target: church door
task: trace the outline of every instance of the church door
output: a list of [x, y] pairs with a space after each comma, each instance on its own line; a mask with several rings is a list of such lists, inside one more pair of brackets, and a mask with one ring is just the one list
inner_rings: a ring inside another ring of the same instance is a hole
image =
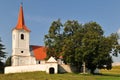
[[54, 74], [54, 68], [52, 66], [50, 69], [49, 67], [49, 72], [50, 74]]

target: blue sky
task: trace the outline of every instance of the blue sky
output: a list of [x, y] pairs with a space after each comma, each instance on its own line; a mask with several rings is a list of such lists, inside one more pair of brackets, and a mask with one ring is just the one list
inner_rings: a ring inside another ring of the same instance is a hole
[[[84, 24], [84, 23], [92, 21], [96, 21], [97, 23], [101, 25], [104, 31], [106, 36], [110, 35], [112, 33], [117, 32], [120, 27], [120, 0], [11, 0], [0, 0], [0, 36], [2, 40], [2, 41], [6, 48], [6, 52], [8, 52], [8, 54], [11, 54], [11, 41], [11, 33], [12, 29], [16, 26], [17, 22], [18, 14], [21, 1], [22, 3], [23, 1], [24, 14], [26, 26], [31, 30], [30, 37], [30, 44], [35, 45], [44, 45], [44, 35], [47, 34], [49, 27], [53, 21], [58, 19], [60, 18], [63, 23], [68, 20], [78, 20], [80, 24], [81, 23]], [[115, 60], [116, 60], [120, 61], [117, 57]]]

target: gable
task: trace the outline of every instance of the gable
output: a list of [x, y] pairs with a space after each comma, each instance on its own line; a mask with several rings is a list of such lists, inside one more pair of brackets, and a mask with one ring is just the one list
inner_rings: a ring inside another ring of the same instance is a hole
[[54, 57], [50, 57], [47, 62], [57, 62]]

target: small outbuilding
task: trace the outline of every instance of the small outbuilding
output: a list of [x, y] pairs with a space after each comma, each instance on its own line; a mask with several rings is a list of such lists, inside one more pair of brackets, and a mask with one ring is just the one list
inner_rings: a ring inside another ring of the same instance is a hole
[[57, 74], [58, 72], [58, 62], [53, 58], [55, 57], [50, 57], [48, 61], [46, 63], [46, 73], [51, 74]]

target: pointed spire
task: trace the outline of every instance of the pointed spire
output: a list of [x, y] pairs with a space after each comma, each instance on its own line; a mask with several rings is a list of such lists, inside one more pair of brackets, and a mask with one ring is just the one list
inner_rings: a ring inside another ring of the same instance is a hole
[[30, 31], [25, 24], [24, 17], [23, 9], [22, 4], [21, 2], [20, 9], [18, 17], [18, 21], [16, 27], [14, 28], [18, 30], [22, 30], [22, 29], [27, 31], [30, 32]]

